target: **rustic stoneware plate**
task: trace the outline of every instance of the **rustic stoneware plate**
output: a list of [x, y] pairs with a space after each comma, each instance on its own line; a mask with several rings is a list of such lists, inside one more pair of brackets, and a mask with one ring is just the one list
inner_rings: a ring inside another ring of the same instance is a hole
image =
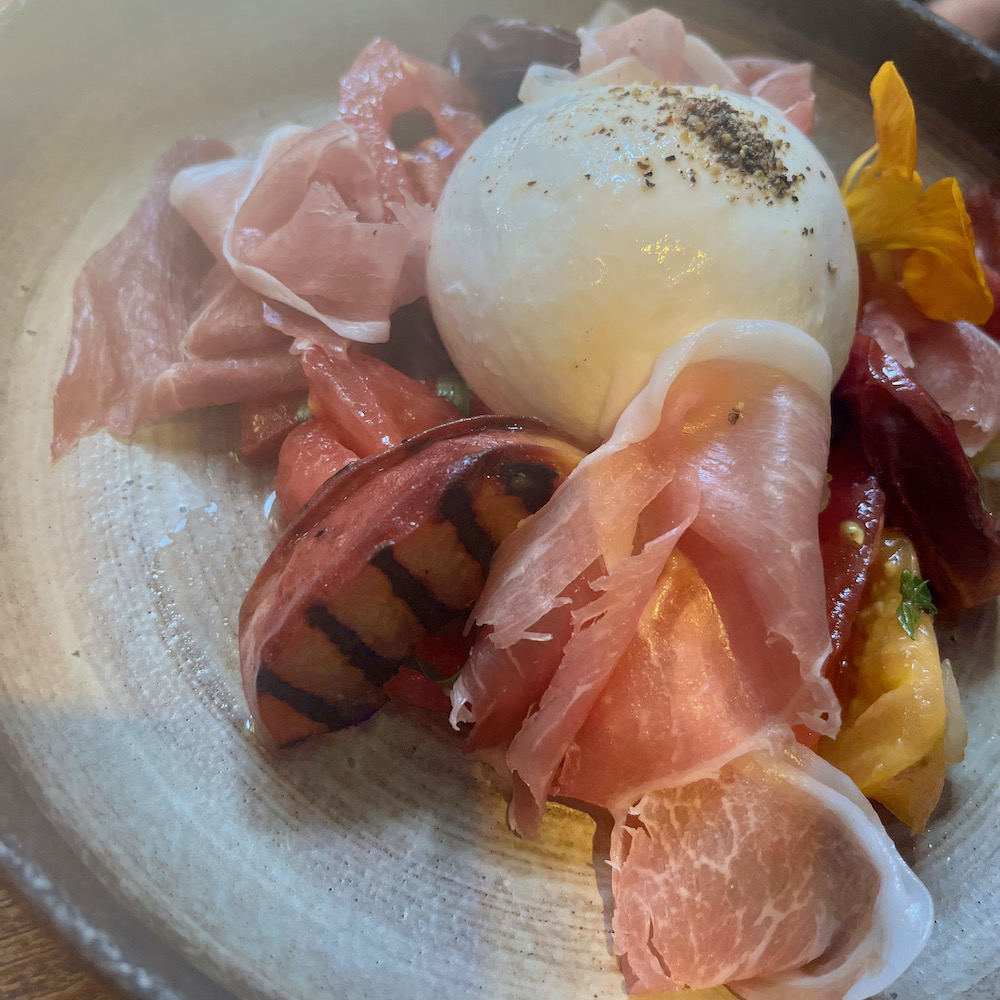
[[[333, 114], [338, 76], [369, 37], [380, 33], [433, 60], [470, 10], [467, 0], [285, 0], [281, 4], [240, 0], [30, 0], [0, 12], [0, 609], [0, 861], [89, 958], [136, 996], [206, 1000], [228, 996], [299, 1000], [319, 998], [611, 998], [623, 992], [606, 934], [604, 866], [593, 863], [591, 820], [554, 807], [537, 842], [518, 841], [504, 828], [502, 800], [458, 754], [448, 730], [419, 713], [388, 709], [359, 730], [312, 749], [275, 758], [262, 750], [248, 728], [234, 637], [240, 599], [275, 537], [263, 511], [270, 483], [234, 460], [230, 423], [213, 413], [175, 421], [123, 442], [97, 434], [54, 467], [49, 463], [50, 397], [66, 353], [72, 281], [85, 259], [122, 225], [141, 193], [155, 157], [178, 136], [206, 132], [248, 149], [268, 126], [286, 119], [320, 122]], [[1000, 70], [985, 52], [942, 30], [914, 6], [869, 0], [728, 3], [690, 0], [675, 8], [724, 51], [805, 56], [818, 65], [819, 142], [839, 171], [871, 141], [866, 83], [881, 58], [896, 57], [922, 105], [923, 169], [929, 177], [956, 170], [967, 183], [1000, 174]], [[926, 952], [890, 995], [915, 1000], [1000, 997], [1000, 741], [995, 609], [986, 608], [941, 639], [955, 663], [970, 721], [970, 749], [927, 832], [902, 847], [938, 903], [938, 923]], [[590, 14], [590, 1], [483, 0], [489, 11], [577, 25]]]

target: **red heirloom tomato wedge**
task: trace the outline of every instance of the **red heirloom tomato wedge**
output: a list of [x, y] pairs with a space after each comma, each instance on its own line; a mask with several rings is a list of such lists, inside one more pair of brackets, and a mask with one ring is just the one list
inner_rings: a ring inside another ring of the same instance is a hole
[[243, 403], [240, 408], [241, 424], [241, 438], [240, 453], [245, 460], [253, 464], [262, 464], [276, 459], [286, 437], [300, 423], [299, 414], [306, 401], [306, 393], [299, 391], [254, 403]]
[[453, 637], [432, 647], [427, 636], [454, 636], [481, 591], [495, 550], [523, 518], [539, 510], [584, 455], [572, 442], [536, 421], [493, 416], [458, 421], [436, 428], [348, 468], [324, 483], [282, 536], [244, 601], [240, 616], [240, 653], [245, 691], [256, 721], [279, 746], [360, 723], [386, 701], [385, 685], [403, 668], [418, 668], [417, 649], [449, 671], [460, 653]]
[[827, 605], [833, 649], [824, 672], [833, 682], [842, 704], [851, 693], [844, 689], [848, 683], [841, 668], [844, 649], [853, 627], [871, 565], [876, 557], [884, 523], [885, 497], [870, 469], [847, 448], [837, 448], [831, 454], [828, 467], [830, 498], [819, 518], [819, 534], [827, 596]]
[[287, 436], [280, 450], [275, 488], [283, 525], [289, 523], [325, 481], [359, 457], [339, 441], [334, 428], [327, 421], [311, 419], [294, 428]]
[[994, 518], [982, 502], [978, 482], [956, 434], [953, 423], [924, 389], [906, 375], [900, 365], [869, 338], [859, 334], [855, 339], [848, 365], [834, 391], [834, 400], [850, 414], [850, 433], [885, 493], [887, 520], [913, 540], [922, 571], [928, 576], [937, 606], [950, 612], [973, 607], [1000, 595], [1000, 533]]

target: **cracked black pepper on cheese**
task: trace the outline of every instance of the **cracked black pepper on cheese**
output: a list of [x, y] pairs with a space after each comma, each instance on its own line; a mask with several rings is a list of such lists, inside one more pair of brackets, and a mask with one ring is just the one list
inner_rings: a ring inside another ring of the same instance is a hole
[[648, 377], [657, 355], [680, 339], [719, 319], [767, 319], [788, 323], [806, 331], [827, 349], [835, 378], [845, 363], [853, 334], [858, 289], [856, 259], [850, 226], [833, 173], [810, 141], [767, 104], [716, 89], [648, 84], [576, 90], [518, 108], [498, 120], [475, 142], [452, 174], [437, 212], [430, 259], [429, 284], [432, 307], [446, 345], [473, 389], [496, 411], [534, 414], [592, 444], [603, 438]]

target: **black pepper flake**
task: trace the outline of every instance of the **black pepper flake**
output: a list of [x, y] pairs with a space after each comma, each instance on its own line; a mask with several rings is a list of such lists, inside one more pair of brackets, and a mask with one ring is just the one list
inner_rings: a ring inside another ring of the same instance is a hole
[[670, 163], [676, 161], [676, 155], [672, 154], [664, 157], [665, 162]]
[[824, 171], [821, 170], [820, 173], [821, 178], [826, 179], [826, 175]]
[[685, 95], [680, 102], [679, 124], [685, 127], [687, 139], [706, 145], [718, 163], [746, 179], [751, 179], [766, 192], [777, 198], [784, 198], [798, 178], [789, 178], [779, 154], [781, 140], [776, 141], [765, 135], [764, 128], [768, 123], [766, 116], [756, 118], [735, 108], [719, 93]]
[[530, 180], [532, 181], [528, 181], [526, 186], [530, 187], [535, 185], [537, 184], [537, 180]]
[[644, 178], [644, 182], [647, 188], [652, 188], [656, 185], [655, 184], [654, 182], [648, 179], [648, 177]]
[[791, 199], [792, 203], [797, 203], [799, 200], [797, 196], [792, 194]]
[[589, 172], [584, 174], [585, 179], [590, 180], [592, 175]]

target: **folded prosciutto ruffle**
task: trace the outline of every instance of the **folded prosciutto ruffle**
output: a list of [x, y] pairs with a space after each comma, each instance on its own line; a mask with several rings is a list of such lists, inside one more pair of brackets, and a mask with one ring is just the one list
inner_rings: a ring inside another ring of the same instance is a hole
[[922, 950], [934, 923], [930, 894], [903, 862], [871, 807], [849, 779], [803, 747], [795, 745], [787, 731], [770, 733], [773, 748], [743, 755], [711, 775], [684, 786], [649, 792], [615, 825], [611, 841], [615, 952], [620, 955], [630, 994], [728, 983], [744, 1000], [864, 1000], [892, 983]]
[[909, 375], [925, 389], [954, 422], [956, 432], [967, 455], [974, 455], [992, 441], [1000, 431], [1000, 343], [971, 323], [960, 321], [953, 323], [932, 321], [923, 316], [903, 289], [893, 285], [882, 284], [870, 289], [859, 318], [858, 332], [876, 341], [885, 353], [894, 358]]
[[660, 81], [664, 83], [703, 86], [716, 85], [728, 91], [759, 98], [775, 107], [788, 121], [808, 136], [814, 124], [815, 96], [811, 88], [812, 65], [806, 63], [792, 64], [779, 60], [752, 58], [724, 59], [700, 38], [687, 34], [681, 20], [657, 8], [617, 21], [618, 10], [610, 9], [608, 17], [600, 17], [578, 32], [581, 42], [579, 72], [538, 66], [530, 67], [519, 95], [526, 103], [579, 87]]
[[[482, 129], [472, 89], [445, 70], [405, 54], [389, 43], [378, 39], [363, 50], [341, 82], [340, 118], [316, 130], [294, 125], [281, 126], [268, 136], [255, 160], [235, 158], [181, 172], [171, 188], [172, 202], [245, 287], [317, 320], [336, 336], [319, 334], [311, 343], [335, 351], [337, 336], [369, 344], [388, 340], [391, 312], [425, 295], [426, 260], [434, 207], [452, 167]], [[431, 135], [408, 149], [397, 148], [392, 130], [403, 114], [425, 114]]]
[[[523, 834], [536, 830], [547, 796], [559, 785], [562, 763], [587, 748], [571, 749], [603, 692], [628, 679], [628, 663], [642, 661], [642, 617], [654, 613], [658, 581], [677, 545], [708, 584], [744, 679], [739, 681], [723, 662], [712, 665], [719, 688], [704, 698], [689, 686], [686, 701], [670, 704], [673, 722], [632, 734], [630, 742], [651, 740], [648, 756], [661, 771], [608, 779], [588, 766], [586, 780], [572, 779], [572, 795], [610, 807], [622, 804], [587, 786], [588, 779], [619, 794], [621, 783], [680, 781], [743, 750], [746, 738], [772, 718], [835, 734], [840, 710], [821, 669], [830, 651], [817, 526], [829, 439], [829, 363], [825, 352], [804, 333], [779, 323], [722, 321], [681, 342], [660, 357], [648, 385], [627, 408], [608, 442], [585, 459], [544, 509], [521, 525], [498, 551], [474, 619], [486, 628], [453, 690], [453, 721], [475, 721], [468, 746], [476, 751], [500, 750], [515, 784], [510, 823]], [[669, 696], [674, 680], [664, 673], [655, 683]], [[679, 677], [672, 693], [686, 690]]]
[[[54, 396], [53, 459], [67, 453], [82, 436], [102, 428], [122, 435], [195, 406], [217, 405], [264, 398], [301, 387], [305, 384], [299, 363], [284, 346], [255, 341], [229, 357], [196, 358], [185, 349], [192, 323], [200, 313], [212, 260], [194, 231], [169, 204], [168, 193], [172, 178], [178, 170], [231, 154], [229, 146], [214, 140], [188, 139], [178, 143], [160, 159], [148, 192], [120, 233], [87, 261], [74, 289], [74, 321], [66, 365]], [[201, 331], [210, 341], [214, 335], [210, 325], [225, 320], [219, 308], [210, 317], [202, 315]]]
[[[255, 161], [232, 159], [180, 172], [171, 189], [172, 202], [244, 287], [320, 321], [320, 345], [333, 350], [336, 335], [363, 342], [384, 341], [388, 336], [391, 310], [423, 294], [422, 276], [432, 217], [431, 207], [413, 202], [391, 203], [382, 196], [373, 162], [352, 129], [339, 120], [315, 130], [285, 125], [270, 134]], [[333, 331], [334, 337], [323, 338], [323, 328]]]
[[474, 617], [484, 628], [453, 690], [453, 719], [474, 722], [467, 746], [508, 775], [514, 788], [508, 820], [522, 834], [537, 830], [546, 797], [554, 794], [607, 808], [615, 821], [611, 841], [614, 943], [631, 993], [730, 984], [740, 996], [761, 1000], [860, 1000], [892, 982], [923, 947], [933, 921], [929, 895], [902, 862], [871, 809], [850, 781], [793, 741], [792, 724], [836, 733], [840, 709], [822, 670], [831, 649], [818, 532], [829, 440], [830, 368], [826, 354], [806, 334], [780, 323], [725, 321], [713, 324], [662, 354], [646, 387], [627, 408], [608, 442], [582, 461], [545, 507], [518, 527], [498, 551]]

